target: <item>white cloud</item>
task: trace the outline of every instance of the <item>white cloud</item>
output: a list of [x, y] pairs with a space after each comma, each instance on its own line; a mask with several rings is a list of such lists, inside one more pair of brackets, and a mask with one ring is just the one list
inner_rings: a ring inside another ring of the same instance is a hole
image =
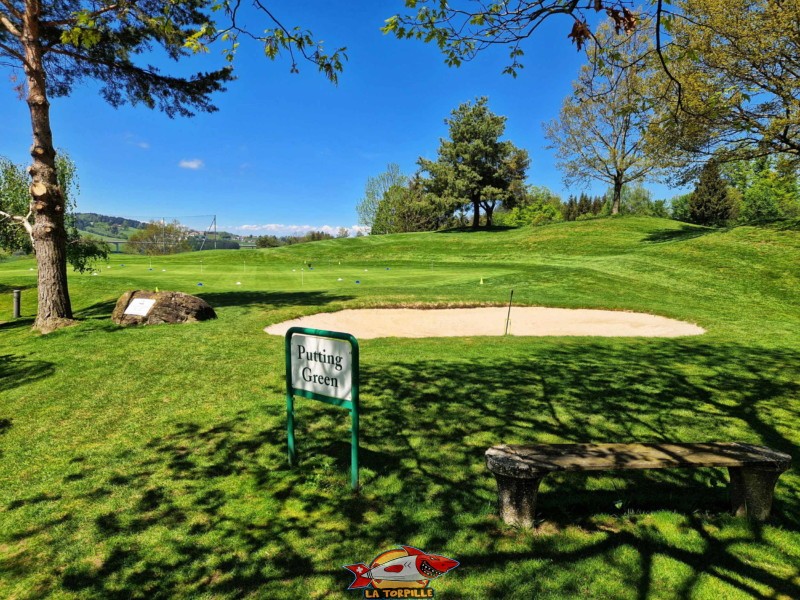
[[125, 143], [135, 146], [142, 149], [146, 150], [150, 148], [150, 144], [146, 141], [142, 140], [139, 136], [129, 132], [124, 134], [124, 139]]
[[196, 159], [184, 159], [179, 162], [179, 167], [186, 169], [195, 170], [201, 169], [204, 165], [204, 161], [201, 159], [194, 158]]
[[237, 232], [243, 235], [274, 235], [278, 236], [303, 235], [312, 231], [320, 231], [334, 235], [338, 235], [340, 227], [344, 227], [348, 232], [350, 236], [353, 236], [359, 231], [363, 233], [367, 233], [369, 228], [357, 225], [353, 225], [349, 227], [324, 225], [319, 226], [309, 225], [275, 224], [245, 224], [243, 225], [228, 226], [220, 227], [226, 231]]

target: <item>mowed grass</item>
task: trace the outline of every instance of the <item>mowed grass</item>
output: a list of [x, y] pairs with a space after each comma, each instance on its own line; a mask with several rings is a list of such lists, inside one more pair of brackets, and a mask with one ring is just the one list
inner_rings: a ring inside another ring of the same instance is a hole
[[[537, 531], [508, 528], [497, 519], [495, 483], [483, 464], [483, 452], [496, 443], [731, 440], [765, 444], [800, 458], [800, 235], [797, 224], [717, 231], [656, 219], [628, 218], [579, 222], [510, 231], [436, 233], [335, 240], [262, 251], [218, 251], [151, 259], [115, 254], [93, 274], [70, 276], [71, 294], [80, 325], [42, 337], [29, 332], [35, 310], [35, 264], [28, 260], [0, 263], [0, 597], [5, 598], [355, 598], [363, 595], [346, 589], [353, 577], [341, 566], [369, 560], [402, 543], [460, 560], [460, 567], [432, 584], [440, 598], [800, 598], [800, 478], [794, 468], [778, 480], [773, 518], [763, 526], [727, 515], [726, 472], [713, 469], [550, 476], [541, 488]], [[305, 399], [297, 399], [299, 468], [290, 471], [286, 461], [283, 339], [262, 332], [268, 324], [307, 314], [353, 307], [504, 304], [513, 288], [515, 304], [642, 311], [695, 322], [708, 330], [704, 336], [672, 339], [477, 337], [362, 340], [362, 491], [356, 496], [349, 489], [349, 420], [346, 411]], [[108, 319], [115, 301], [124, 290], [157, 288], [201, 295], [219, 312], [217, 321], [188, 325], [120, 329]], [[11, 321], [11, 291], [23, 288], [23, 319]]]

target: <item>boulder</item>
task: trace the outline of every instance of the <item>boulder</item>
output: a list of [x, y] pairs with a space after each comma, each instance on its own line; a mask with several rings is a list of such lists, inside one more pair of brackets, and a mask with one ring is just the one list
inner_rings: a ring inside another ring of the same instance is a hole
[[216, 318], [216, 314], [213, 308], [204, 300], [195, 296], [179, 292], [162, 291], [156, 292], [141, 290], [127, 291], [118, 300], [110, 318], [119, 325], [147, 325], [167, 323], [182, 323], [202, 321]]

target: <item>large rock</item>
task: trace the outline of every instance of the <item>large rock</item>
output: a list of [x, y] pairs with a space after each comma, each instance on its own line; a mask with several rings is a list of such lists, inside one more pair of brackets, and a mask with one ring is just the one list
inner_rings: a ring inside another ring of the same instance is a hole
[[214, 310], [205, 300], [185, 293], [164, 291], [154, 292], [142, 290], [127, 291], [118, 300], [112, 314], [112, 320], [119, 325], [147, 325], [167, 323], [183, 323], [201, 321], [217, 318]]

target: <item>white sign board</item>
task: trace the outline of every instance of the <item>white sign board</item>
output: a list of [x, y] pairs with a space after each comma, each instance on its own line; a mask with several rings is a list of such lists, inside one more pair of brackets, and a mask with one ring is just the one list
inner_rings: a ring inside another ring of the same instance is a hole
[[144, 317], [148, 315], [156, 301], [155, 299], [135, 298], [129, 304], [124, 311], [124, 315], [140, 316]]
[[352, 348], [349, 342], [336, 339], [299, 334], [294, 334], [291, 338], [290, 346], [291, 352], [291, 381], [293, 389], [300, 389], [333, 398], [348, 400], [352, 400]]

